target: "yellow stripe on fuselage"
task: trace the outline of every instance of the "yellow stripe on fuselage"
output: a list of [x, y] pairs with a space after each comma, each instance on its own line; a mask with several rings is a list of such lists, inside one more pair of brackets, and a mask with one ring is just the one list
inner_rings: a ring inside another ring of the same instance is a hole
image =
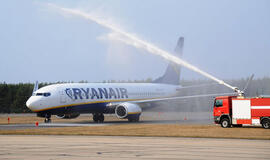
[[128, 114], [130, 115], [131, 114], [140, 114], [142, 112], [129, 112]]

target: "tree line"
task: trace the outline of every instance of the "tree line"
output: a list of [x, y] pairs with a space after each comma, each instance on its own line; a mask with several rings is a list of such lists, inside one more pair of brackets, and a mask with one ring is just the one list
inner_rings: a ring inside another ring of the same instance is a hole
[[[0, 83], [0, 113], [31, 113], [31, 111], [27, 108], [25, 104], [27, 100], [32, 94], [34, 84], [28, 83], [10, 84], [4, 83]], [[183, 86], [197, 86], [199, 87], [189, 88], [183, 89], [179, 96], [193, 95], [213, 93], [224, 93], [231, 92], [231, 90], [221, 85], [213, 84], [213, 82], [209, 80], [181, 80], [180, 84]], [[249, 86], [246, 91], [246, 96], [253, 96], [251, 97], [262, 95], [270, 95], [270, 77], [265, 77], [263, 78], [259, 78], [252, 80]], [[209, 110], [209, 105], [212, 105], [212, 99], [206, 98], [205, 99], [195, 100], [188, 100], [188, 103], [185, 103], [184, 108], [182, 107], [176, 106], [177, 110], [185, 110], [191, 111], [195, 111], [199, 108], [200, 112], [201, 111]], [[101, 83], [151, 83], [153, 79], [149, 78], [144, 80], [121, 80], [119, 81], [113, 80], [104, 81]], [[235, 86], [239, 87], [239, 89], [243, 89], [246, 83], [248, 78], [247, 79], [243, 79], [231, 80], [227, 80], [225, 81]], [[49, 85], [54, 83], [40, 83], [38, 88]], [[81, 81], [78, 83], [87, 83], [87, 81]], [[56, 82], [59, 83], [65, 83], [63, 82]], [[178, 105], [177, 103], [174, 105]]]

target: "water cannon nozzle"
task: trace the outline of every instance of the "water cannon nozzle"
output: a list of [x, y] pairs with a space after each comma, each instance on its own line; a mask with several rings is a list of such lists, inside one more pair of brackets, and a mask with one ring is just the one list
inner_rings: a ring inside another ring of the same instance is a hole
[[240, 88], [234, 87], [234, 91], [238, 93], [239, 96], [244, 96], [244, 91], [242, 91], [239, 89]]
[[239, 92], [240, 91], [239, 88], [235, 87], [233, 87], [233, 88], [235, 92]]

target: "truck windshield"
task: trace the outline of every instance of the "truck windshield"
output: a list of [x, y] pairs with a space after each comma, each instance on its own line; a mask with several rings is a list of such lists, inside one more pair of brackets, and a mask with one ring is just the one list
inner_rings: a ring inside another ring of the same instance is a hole
[[223, 100], [216, 100], [215, 103], [215, 107], [219, 107], [223, 106]]

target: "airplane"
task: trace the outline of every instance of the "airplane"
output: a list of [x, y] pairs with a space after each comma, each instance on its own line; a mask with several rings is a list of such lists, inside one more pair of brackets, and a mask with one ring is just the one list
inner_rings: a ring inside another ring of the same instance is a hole
[[[121, 119], [128, 119], [129, 122], [138, 122], [142, 111], [143, 104], [144, 104], [175, 99], [186, 98], [184, 97], [176, 97], [183, 87], [179, 84], [181, 67], [174, 63], [170, 62], [163, 76], [159, 77], [151, 83], [66, 83], [49, 85], [38, 89], [38, 82], [35, 83], [32, 96], [27, 100], [26, 105], [28, 108], [37, 113], [37, 116], [45, 118], [44, 123], [51, 123], [51, 115], [55, 115], [59, 118], [67, 119], [76, 118], [81, 114], [92, 113], [94, 122], [104, 122], [104, 114], [114, 114]], [[179, 37], [175, 51], [181, 58], [184, 44], [184, 37]]]

